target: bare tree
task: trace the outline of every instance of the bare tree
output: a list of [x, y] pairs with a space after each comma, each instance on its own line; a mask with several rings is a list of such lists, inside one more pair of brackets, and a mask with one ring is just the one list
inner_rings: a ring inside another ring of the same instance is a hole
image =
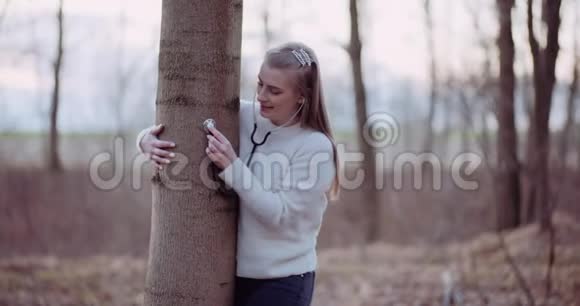
[[57, 50], [55, 62], [53, 64], [53, 77], [54, 81], [50, 112], [50, 126], [49, 137], [48, 160], [48, 166], [51, 171], [62, 171], [62, 165], [59, 154], [58, 148], [59, 144], [58, 125], [58, 114], [60, 98], [60, 82], [64, 50], [63, 49], [63, 0], [59, 0], [59, 4], [57, 14], [58, 27], [57, 42]]
[[559, 48], [559, 30], [561, 21], [560, 15], [561, 0], [542, 1], [542, 20], [546, 27], [546, 47], [541, 47], [536, 36], [534, 28], [533, 0], [527, 0], [527, 17], [528, 39], [533, 61], [534, 103], [528, 134], [528, 141], [526, 149], [526, 168], [523, 186], [523, 203], [524, 223], [540, 221], [543, 229], [549, 228], [551, 220], [551, 211], [549, 201], [548, 159], [550, 144], [549, 119], [552, 102], [552, 94], [555, 83], [555, 69]]
[[117, 79], [115, 84], [116, 88], [114, 92], [115, 97], [111, 101], [113, 105], [115, 121], [116, 125], [115, 130], [116, 136], [122, 136], [124, 130], [123, 121], [123, 106], [127, 91], [127, 88], [131, 77], [130, 72], [125, 71], [124, 65], [125, 59], [125, 32], [127, 28], [127, 16], [124, 6], [119, 15], [119, 22], [118, 33], [119, 37], [116, 48], [116, 60], [118, 61], [115, 66], [116, 70]]
[[238, 148], [238, 134], [239, 90], [241, 42], [242, 1], [218, 0], [214, 1], [196, 0], [163, 0], [162, 5], [162, 20], [160, 41], [158, 90], [156, 104], [156, 122], [166, 125], [161, 137], [173, 140], [177, 143], [177, 163], [157, 172], [153, 178], [153, 199], [151, 237], [145, 291], [144, 305], [232, 305], [234, 291], [237, 206], [232, 200], [209, 188], [199, 170], [207, 171], [207, 158], [203, 152], [207, 144], [204, 130], [200, 128], [203, 119], [214, 117], [220, 129], [231, 141], [234, 148]]
[[[131, 57], [127, 52], [126, 40], [125, 36], [128, 25], [127, 11], [124, 7], [119, 14], [118, 39], [116, 47], [116, 60], [115, 69], [116, 81], [112, 95], [111, 101], [114, 121], [115, 121], [115, 132], [116, 136], [122, 136], [127, 126], [124, 109], [127, 104], [128, 96], [131, 83], [135, 81], [143, 72], [143, 70], [147, 68], [144, 64], [147, 54], [140, 56], [135, 56]], [[141, 83], [140, 88], [144, 87]]]
[[478, 118], [470, 118], [470, 121], [478, 120], [480, 123], [481, 140], [477, 141], [482, 152], [486, 159], [488, 165], [492, 165], [491, 155], [492, 156], [490, 141], [490, 134], [487, 120], [488, 116], [491, 112], [491, 105], [496, 95], [496, 90], [497, 78], [493, 75], [492, 70], [493, 47], [494, 47], [493, 41], [485, 36], [481, 28], [480, 21], [480, 8], [476, 7], [472, 2], [465, 2], [472, 18], [473, 26], [477, 36], [477, 41], [484, 54], [483, 64], [482, 62], [481, 72], [475, 73], [472, 77], [472, 82], [475, 86], [475, 93], [476, 105], [481, 106], [477, 110], [479, 115]]
[[431, 10], [431, 0], [424, 0], [423, 4], [425, 16], [425, 27], [427, 38], [427, 44], [429, 55], [429, 68], [430, 84], [429, 107], [426, 125], [426, 132], [423, 147], [424, 152], [429, 152], [433, 150], [434, 132], [433, 122], [436, 114], [437, 98], [437, 91], [438, 81], [434, 38], [433, 29], [433, 18]]
[[466, 90], [462, 88], [455, 88], [458, 96], [457, 98], [460, 105], [460, 110], [459, 112], [461, 116], [461, 143], [460, 147], [462, 152], [468, 152], [470, 144], [469, 134], [475, 130], [472, 127], [472, 120], [471, 116], [472, 110], [467, 97]]
[[512, 32], [512, 20], [511, 15], [515, 2], [511, 0], [496, 0], [497, 10], [499, 21], [499, 35], [497, 41], [499, 52], [499, 94], [496, 100], [496, 114], [498, 123], [497, 152], [497, 166], [495, 170], [496, 200], [497, 229], [502, 230], [518, 227], [520, 221], [520, 199], [519, 164], [517, 150], [518, 139], [515, 124], [514, 97], [515, 83], [514, 64], [515, 50]]
[[10, 1], [11, 0], [5, 0], [4, 5], [3, 5], [1, 10], [0, 11], [0, 31], [2, 28], [3, 22], [7, 14], [8, 9]]
[[357, 0], [349, 0], [350, 26], [350, 41], [346, 49], [351, 61], [352, 72], [355, 95], [356, 111], [357, 133], [358, 145], [364, 156], [363, 167], [366, 179], [363, 185], [365, 198], [364, 201], [368, 214], [366, 215], [368, 224], [366, 236], [366, 242], [375, 242], [380, 240], [380, 226], [381, 216], [380, 203], [377, 190], [374, 188], [377, 174], [374, 149], [364, 138], [364, 130], [366, 121], [368, 117], [366, 91], [365, 85], [363, 80], [362, 63], [361, 55], [362, 51], [362, 44], [359, 31], [359, 15], [358, 11]]
[[273, 33], [270, 28], [270, 22], [271, 22], [270, 18], [270, 14], [269, 5], [270, 1], [264, 1], [263, 4], [262, 18], [264, 34], [264, 50], [268, 50], [269, 49], [273, 39]]
[[[573, 127], [575, 123], [576, 105], [580, 68], [580, 55], [578, 51], [578, 28], [580, 25], [578, 21], [578, 12], [575, 15], [574, 29], [573, 50], [574, 62], [572, 72], [572, 78], [568, 88], [568, 94], [566, 108], [566, 118], [564, 126], [561, 132], [559, 144], [558, 158], [561, 163], [563, 168], [566, 166], [566, 161], [568, 156], [570, 136]], [[577, 2], [575, 2], [576, 6]], [[577, 9], [575, 9], [576, 13]]]

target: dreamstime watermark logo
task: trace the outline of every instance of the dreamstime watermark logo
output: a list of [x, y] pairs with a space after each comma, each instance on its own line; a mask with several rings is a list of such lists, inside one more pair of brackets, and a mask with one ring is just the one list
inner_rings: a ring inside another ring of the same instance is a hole
[[[359, 167], [354, 168], [354, 176], [346, 171], [338, 171], [340, 187], [349, 190], [354, 190], [363, 186], [366, 181], [373, 179], [375, 189], [383, 189], [387, 187], [386, 183], [391, 183], [394, 190], [403, 190], [405, 175], [410, 176], [415, 190], [428, 188], [441, 191], [443, 174], [450, 174], [453, 184], [463, 190], [475, 190], [479, 188], [479, 181], [467, 179], [479, 168], [484, 159], [478, 154], [471, 152], [460, 153], [453, 158], [450, 164], [446, 165], [437, 154], [426, 152], [403, 152], [387, 156], [385, 148], [396, 144], [400, 136], [400, 125], [394, 117], [386, 113], [373, 113], [363, 125], [363, 140], [372, 147], [371, 158], [375, 164], [374, 178], [365, 172], [365, 168]], [[307, 190], [328, 184], [330, 173], [334, 173], [334, 160], [331, 152], [327, 149], [320, 151], [314, 150], [305, 154], [298, 154], [281, 152], [255, 153], [250, 170], [245, 167], [224, 171], [225, 181], [243, 180], [235, 184], [246, 190], [254, 188], [259, 184], [260, 189], [276, 191], [296, 189]], [[112, 152], [101, 152], [93, 156], [89, 163], [89, 174], [92, 185], [101, 190], [112, 190], [121, 186], [125, 178], [129, 177], [132, 190], [141, 190], [144, 177], [143, 167], [150, 163], [147, 154], [137, 154], [127, 161], [125, 150], [125, 140], [121, 137], [114, 137]], [[155, 168], [156, 174], [154, 179], [170, 190], [190, 190], [199, 182], [208, 189], [219, 190], [225, 183], [217, 176], [223, 169], [218, 169], [206, 155], [202, 158], [198, 165], [194, 165], [185, 153], [175, 152], [175, 156], [170, 165], [165, 165], [161, 171]], [[345, 170], [347, 164], [353, 163], [363, 165], [368, 157], [360, 151], [347, 151], [345, 143], [336, 143], [336, 149], [340, 163], [339, 168]], [[384, 173], [392, 174], [385, 183]], [[249, 158], [245, 155], [242, 160]]]
[[363, 127], [363, 138], [366, 143], [375, 148], [383, 148], [396, 143], [399, 137], [399, 124], [389, 113], [373, 113], [367, 119]]
[[[126, 176], [125, 169], [126, 164], [125, 155], [125, 140], [121, 137], [115, 137], [113, 140], [113, 153], [107, 152], [101, 152], [93, 156], [89, 162], [89, 176], [91, 181], [94, 186], [101, 190], [112, 190], [117, 188], [121, 185], [123, 180]], [[138, 154], [131, 160], [130, 175], [131, 187], [134, 191], [142, 189], [143, 167], [148, 161], [147, 155], [142, 154]], [[112, 173], [110, 177], [105, 176], [99, 171], [108, 164], [111, 166], [109, 168]]]
[[[388, 181], [393, 183], [392, 188], [395, 190], [402, 190], [405, 173], [405, 168], [412, 168], [408, 174], [413, 181], [413, 188], [416, 190], [422, 190], [429, 187], [433, 190], [438, 191], [442, 189], [442, 179], [445, 172], [443, 163], [439, 157], [433, 153], [421, 153], [405, 152], [398, 154], [392, 159], [387, 159], [385, 152], [375, 152], [373, 155], [376, 167], [374, 182], [374, 188], [378, 190], [386, 188], [384, 172], [380, 169], [391, 169], [388, 173], [393, 174]], [[474, 153], [469, 152], [456, 155], [451, 162], [449, 172], [454, 185], [463, 190], [477, 190], [480, 183], [476, 180], [471, 180], [466, 177], [474, 174], [478, 167], [482, 164], [483, 160], [481, 156]], [[359, 167], [354, 172], [354, 178], [347, 177], [347, 171], [340, 171], [339, 176], [340, 186], [345, 189], [350, 190], [354, 190], [361, 187], [368, 178], [367, 174], [364, 169]], [[341, 158], [341, 168], [350, 163], [362, 164], [365, 160], [364, 154], [358, 151], [352, 152], [347, 152], [345, 144], [337, 144], [337, 150], [338, 154]], [[426, 181], [430, 184], [425, 187], [424, 182], [428, 174], [431, 177]]]

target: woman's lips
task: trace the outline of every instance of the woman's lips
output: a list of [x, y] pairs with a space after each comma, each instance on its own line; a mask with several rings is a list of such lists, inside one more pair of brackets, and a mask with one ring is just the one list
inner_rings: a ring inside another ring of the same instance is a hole
[[260, 109], [263, 111], [267, 111], [272, 109], [274, 107], [269, 107], [262, 105], [260, 105]]

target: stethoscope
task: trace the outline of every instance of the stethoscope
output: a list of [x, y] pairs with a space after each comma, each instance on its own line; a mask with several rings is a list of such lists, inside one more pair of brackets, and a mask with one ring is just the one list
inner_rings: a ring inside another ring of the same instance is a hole
[[257, 147], [262, 145], [266, 142], [272, 131], [268, 131], [265, 135], [262, 141], [260, 142], [259, 143], [254, 140], [254, 136], [256, 132], [257, 128], [257, 124], [258, 123], [254, 122], [254, 126], [253, 131], [251, 135], [251, 140], [253, 144], [253, 147], [248, 160], [246, 163], [246, 164], [249, 168], [250, 163], [255, 152], [257, 148]]
[[250, 138], [253, 145], [250, 155], [246, 164], [249, 167], [254, 154], [257, 148], [262, 145], [266, 142], [271, 133], [283, 127], [289, 123], [300, 111], [305, 103], [301, 103], [300, 106], [296, 112], [291, 116], [289, 120], [286, 121], [286, 123], [271, 130], [266, 133], [261, 142], [257, 142], [254, 138], [255, 134], [257, 130], [257, 122], [255, 109], [256, 101], [256, 97], [252, 103], [253, 105], [253, 113], [254, 125], [252, 133]]
[[[262, 141], [258, 142], [254, 139], [257, 129], [257, 122], [255, 109], [256, 99], [254, 99], [253, 103], [253, 113], [254, 125], [252, 133], [250, 138], [253, 145], [250, 155], [246, 164], [248, 168], [252, 160], [254, 154], [257, 148], [262, 145], [266, 142], [271, 133], [287, 125], [300, 111], [305, 103], [301, 103], [298, 109], [284, 124], [273, 129], [267, 132], [263, 138]], [[203, 127], [206, 132], [209, 133], [209, 127], [215, 127], [215, 120], [211, 119], [206, 119], [203, 123]]]

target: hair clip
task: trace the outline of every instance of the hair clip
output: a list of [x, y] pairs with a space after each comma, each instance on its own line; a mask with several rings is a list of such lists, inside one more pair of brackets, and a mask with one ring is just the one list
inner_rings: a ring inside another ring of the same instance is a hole
[[295, 50], [292, 50], [291, 52], [300, 63], [301, 66], [304, 66], [306, 63], [303, 57], [302, 58], [302, 54]]
[[307, 52], [303, 49], [300, 49], [299, 51], [303, 56], [304, 57], [307, 64], [309, 66], [311, 65], [312, 61], [310, 57]]
[[292, 53], [300, 63], [301, 65], [301, 67], [306, 65], [310, 67], [312, 62], [310, 57], [308, 54], [308, 53], [302, 48], [297, 51], [296, 50], [292, 50]]

